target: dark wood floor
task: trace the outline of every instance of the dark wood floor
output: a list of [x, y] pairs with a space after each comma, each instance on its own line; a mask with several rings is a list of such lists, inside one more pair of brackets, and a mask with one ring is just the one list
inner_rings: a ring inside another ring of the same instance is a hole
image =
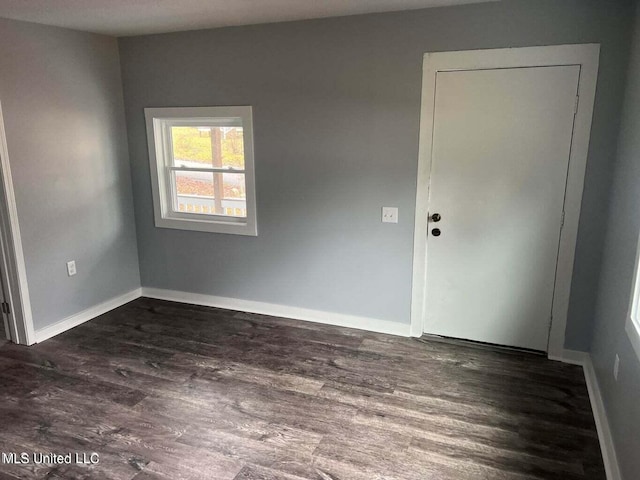
[[581, 369], [524, 353], [496, 351], [418, 339], [409, 339], [250, 314], [143, 299], [138, 300], [34, 347], [0, 346], [0, 452], [98, 452], [101, 462], [92, 466], [0, 465], [0, 478], [95, 479], [377, 480], [580, 479], [605, 479], [594, 422]]

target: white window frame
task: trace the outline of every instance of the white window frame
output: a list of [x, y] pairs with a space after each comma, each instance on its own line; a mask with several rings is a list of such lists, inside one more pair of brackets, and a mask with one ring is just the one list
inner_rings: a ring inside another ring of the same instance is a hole
[[639, 360], [640, 360], [640, 234], [636, 254], [635, 267], [632, 287], [630, 304], [627, 317], [625, 329]]
[[[257, 236], [257, 230], [252, 110], [252, 106], [228, 106], [224, 107], [191, 107], [145, 108], [145, 115], [147, 132], [155, 223], [156, 227], [218, 233]], [[247, 218], [220, 215], [202, 214], [175, 211], [172, 205], [173, 200], [170, 171], [182, 169], [170, 164], [172, 157], [172, 146], [168, 131], [173, 126], [228, 126], [231, 122], [243, 127], [245, 170], [219, 169], [220, 173], [243, 173], [245, 177], [246, 201]]]

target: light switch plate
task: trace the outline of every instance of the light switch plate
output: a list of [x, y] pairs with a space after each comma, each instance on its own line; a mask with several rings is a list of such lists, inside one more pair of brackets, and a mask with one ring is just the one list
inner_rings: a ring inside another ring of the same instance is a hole
[[385, 223], [398, 223], [398, 208], [396, 207], [382, 207], [382, 222]]

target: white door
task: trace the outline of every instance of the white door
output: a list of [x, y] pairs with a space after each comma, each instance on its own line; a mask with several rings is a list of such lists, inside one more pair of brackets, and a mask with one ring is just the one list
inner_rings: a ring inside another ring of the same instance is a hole
[[8, 304], [6, 300], [3, 281], [2, 280], [4, 275], [2, 271], [0, 271], [0, 309], [3, 321], [4, 333], [4, 337], [0, 336], [0, 344], [2, 343], [1, 340], [5, 339], [9, 340], [11, 339], [9, 323], [9, 316], [6, 307]]
[[430, 217], [427, 244], [427, 283], [424, 331], [431, 334], [546, 351], [550, 326], [555, 276], [580, 69], [578, 65], [437, 72], [429, 201]]
[[[3, 339], [11, 340], [11, 333], [9, 321], [10, 321], [9, 314], [9, 304], [7, 300], [8, 298], [6, 291], [5, 279], [7, 278], [5, 270], [3, 269], [4, 265], [5, 252], [4, 245], [2, 240], [4, 232], [0, 231], [0, 315], [2, 316], [4, 332], [4, 337], [0, 332], [0, 344]], [[2, 197], [1, 186], [0, 188], [0, 197]], [[2, 228], [2, 223], [0, 220], [0, 229]]]
[[3, 339], [11, 340], [11, 334], [9, 322], [10, 321], [9, 314], [9, 304], [7, 301], [8, 297], [6, 293], [5, 279], [4, 262], [3, 255], [4, 257], [4, 246], [2, 240], [2, 233], [0, 230], [0, 315], [2, 316], [4, 332], [4, 337], [0, 332], [0, 344]]

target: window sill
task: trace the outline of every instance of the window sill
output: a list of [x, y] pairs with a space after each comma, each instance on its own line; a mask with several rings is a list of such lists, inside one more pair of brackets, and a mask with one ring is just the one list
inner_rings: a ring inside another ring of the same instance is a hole
[[625, 329], [633, 347], [637, 356], [640, 362], [640, 330], [638, 326], [637, 327], [630, 317], [628, 316]]
[[233, 222], [215, 221], [160, 217], [155, 219], [155, 226], [161, 228], [167, 228], [191, 231], [196, 231], [212, 233], [233, 234], [251, 236], [257, 236], [257, 225], [253, 222], [242, 222], [244, 223]]

